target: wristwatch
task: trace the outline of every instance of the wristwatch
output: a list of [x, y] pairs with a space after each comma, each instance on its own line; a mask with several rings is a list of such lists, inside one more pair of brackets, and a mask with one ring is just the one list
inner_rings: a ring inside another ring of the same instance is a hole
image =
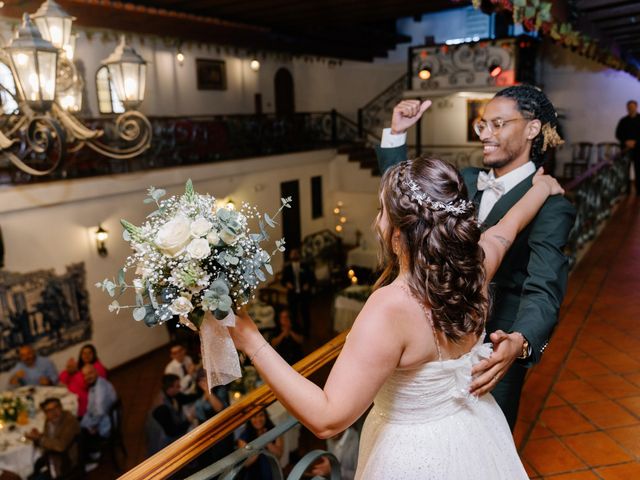
[[523, 360], [526, 359], [530, 356], [530, 346], [528, 341], [524, 335], [522, 333], [518, 332], [512, 332], [518, 334], [522, 337], [523, 341], [522, 351], [520, 355], [520, 356], [516, 357]]

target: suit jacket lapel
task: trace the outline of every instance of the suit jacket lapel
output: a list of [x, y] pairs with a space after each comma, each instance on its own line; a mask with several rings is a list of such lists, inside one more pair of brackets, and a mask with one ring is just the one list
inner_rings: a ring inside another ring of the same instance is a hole
[[483, 230], [495, 225], [507, 212], [528, 190], [531, 186], [534, 173], [523, 180], [508, 192], [503, 195], [494, 206], [482, 224]]
[[479, 209], [480, 202], [482, 197], [483, 191], [478, 191], [477, 186], [477, 180], [480, 170], [472, 173], [469, 177], [465, 179], [468, 195], [468, 199], [472, 201], [477, 209]]

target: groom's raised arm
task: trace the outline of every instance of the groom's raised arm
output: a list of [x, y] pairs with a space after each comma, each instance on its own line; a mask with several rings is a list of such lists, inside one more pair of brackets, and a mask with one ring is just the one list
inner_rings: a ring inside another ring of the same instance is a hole
[[380, 146], [376, 148], [376, 154], [380, 171], [383, 173], [389, 168], [400, 162], [407, 160], [406, 132], [412, 126], [419, 121], [423, 114], [432, 105], [430, 100], [422, 102], [418, 100], [404, 100], [394, 107], [392, 117], [391, 128], [384, 129]]

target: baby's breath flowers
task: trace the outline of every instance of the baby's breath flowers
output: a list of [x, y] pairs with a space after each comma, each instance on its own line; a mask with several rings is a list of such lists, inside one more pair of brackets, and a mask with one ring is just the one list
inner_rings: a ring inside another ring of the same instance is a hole
[[[276, 240], [274, 249], [270, 254], [260, 246], [269, 239], [267, 229], [277, 226], [274, 220], [283, 208], [291, 208], [291, 198], [282, 198], [280, 207], [275, 215], [262, 214], [253, 206], [243, 202], [239, 212], [218, 204], [213, 196], [195, 193], [191, 180], [188, 180], [183, 195], [162, 199], [167, 194], [164, 190], [150, 187], [144, 203], [156, 203], [157, 209], [147, 216], [147, 220], [142, 226], [136, 226], [125, 220], [120, 221], [124, 228], [123, 237], [131, 245], [133, 252], [127, 259], [116, 279], [106, 279], [95, 285], [115, 298], [108, 307], [109, 311], [119, 313], [120, 309], [131, 308], [134, 319], [150, 326], [164, 323], [175, 315], [179, 316], [182, 323], [192, 328], [200, 328], [205, 311], [210, 311], [218, 319], [224, 319], [233, 309], [245, 304], [252, 298], [259, 283], [266, 281], [266, 274], [272, 275], [271, 257], [285, 250], [285, 239]], [[135, 305], [122, 305], [118, 299], [128, 288], [135, 292]], [[257, 231], [252, 232], [249, 227], [250, 220], [257, 224]], [[135, 276], [129, 284], [126, 279], [128, 271]]]

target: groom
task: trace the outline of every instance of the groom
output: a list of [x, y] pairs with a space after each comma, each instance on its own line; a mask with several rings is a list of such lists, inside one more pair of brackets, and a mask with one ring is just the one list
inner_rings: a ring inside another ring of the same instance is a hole
[[[515, 426], [521, 392], [527, 368], [539, 361], [557, 321], [559, 309], [566, 291], [568, 268], [567, 260], [562, 251], [574, 222], [576, 210], [562, 195], [549, 198], [531, 224], [518, 235], [504, 259], [491, 285], [493, 303], [486, 329], [495, 348], [491, 358], [474, 366], [471, 392], [479, 396], [491, 391], [503, 411], [512, 430]], [[553, 105], [541, 91], [532, 86], [515, 86], [499, 91], [487, 105], [475, 128], [483, 145], [483, 163], [486, 169], [468, 168], [461, 172], [470, 198], [477, 206], [478, 218], [483, 231], [492, 226], [532, 187], [532, 178], [538, 166], [542, 164], [545, 150], [563, 142], [556, 133], [557, 116]], [[379, 166], [382, 172], [397, 163], [407, 159], [406, 132], [431, 105], [431, 101], [404, 100], [394, 108], [391, 129], [384, 129], [381, 147], [377, 150]]]

